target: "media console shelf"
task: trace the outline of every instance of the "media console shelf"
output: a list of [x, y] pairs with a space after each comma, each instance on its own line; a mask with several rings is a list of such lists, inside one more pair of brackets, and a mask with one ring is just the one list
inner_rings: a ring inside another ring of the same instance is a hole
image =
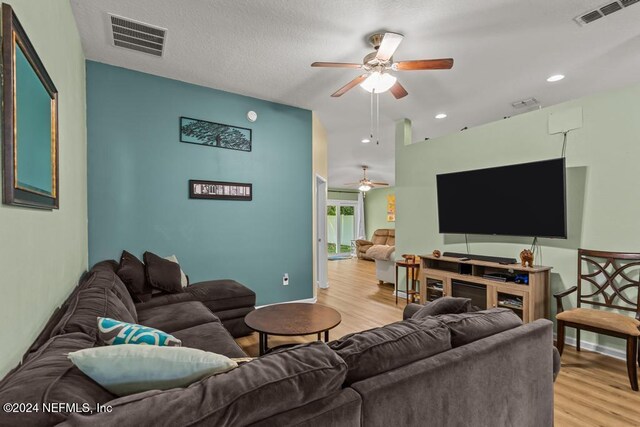
[[[420, 282], [420, 300], [426, 302], [445, 296], [467, 297], [472, 299], [472, 304], [484, 309], [496, 307], [503, 307], [511, 309], [526, 323], [541, 318], [549, 318], [549, 305], [550, 271], [552, 267], [545, 266], [523, 267], [519, 264], [512, 264], [506, 265], [492, 262], [476, 260], [463, 261], [457, 258], [442, 256], [438, 258], [431, 255], [421, 255], [422, 264]], [[492, 274], [519, 275], [521, 280], [527, 280], [527, 284], [484, 278]]]

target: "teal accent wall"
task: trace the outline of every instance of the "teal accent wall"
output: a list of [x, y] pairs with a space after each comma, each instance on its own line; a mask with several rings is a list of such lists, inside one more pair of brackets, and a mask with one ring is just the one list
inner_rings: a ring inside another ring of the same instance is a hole
[[395, 221], [391, 222], [387, 221], [387, 196], [395, 193], [395, 187], [386, 187], [384, 188], [379, 188], [368, 191], [364, 200], [365, 219], [365, 223], [367, 238], [371, 238], [375, 230], [383, 228], [395, 228]]
[[[91, 264], [104, 259], [118, 259], [123, 248], [141, 257], [145, 249], [163, 256], [175, 254], [192, 282], [231, 277], [257, 292], [258, 305], [313, 297], [312, 274], [312, 112], [305, 110], [89, 61], [87, 67], [89, 258]], [[179, 142], [179, 116], [195, 118], [253, 129], [253, 146], [251, 152], [201, 146]], [[253, 183], [253, 201], [192, 200], [188, 198], [188, 183], [190, 179]], [[249, 109], [257, 112], [258, 120], [253, 124], [245, 119]], [[283, 273], [289, 273], [290, 286], [282, 286]]]

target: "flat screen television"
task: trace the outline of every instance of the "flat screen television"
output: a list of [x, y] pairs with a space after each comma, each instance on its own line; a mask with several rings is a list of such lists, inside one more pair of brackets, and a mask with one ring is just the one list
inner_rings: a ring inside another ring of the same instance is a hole
[[474, 234], [563, 238], [567, 237], [565, 168], [565, 158], [437, 175], [437, 190], [439, 229], [440, 233], [455, 234]]

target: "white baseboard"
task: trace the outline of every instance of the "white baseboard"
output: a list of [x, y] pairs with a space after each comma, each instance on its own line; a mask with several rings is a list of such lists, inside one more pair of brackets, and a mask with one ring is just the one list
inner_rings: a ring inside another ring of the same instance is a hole
[[262, 305], [260, 306], [256, 306], [256, 309], [269, 306], [278, 304], [297, 303], [317, 303], [317, 299], [318, 298], [315, 297], [311, 298], [303, 299], [299, 300], [287, 301], [269, 304]]
[[[618, 349], [594, 343], [581, 339], [581, 349], [583, 349], [595, 352], [618, 359], [622, 360], [626, 360], [626, 352]], [[565, 336], [565, 345], [570, 345], [574, 347], [576, 346], [576, 338]], [[554, 340], [557, 340], [557, 335], [558, 334], [554, 333]]]

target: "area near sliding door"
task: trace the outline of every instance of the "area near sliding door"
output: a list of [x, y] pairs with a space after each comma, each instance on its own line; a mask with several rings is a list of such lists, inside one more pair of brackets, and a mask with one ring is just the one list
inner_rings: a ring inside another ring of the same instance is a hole
[[336, 255], [349, 255], [354, 253], [355, 249], [355, 241], [357, 232], [356, 228], [357, 210], [357, 201], [328, 200], [327, 205], [327, 244], [329, 256]]

